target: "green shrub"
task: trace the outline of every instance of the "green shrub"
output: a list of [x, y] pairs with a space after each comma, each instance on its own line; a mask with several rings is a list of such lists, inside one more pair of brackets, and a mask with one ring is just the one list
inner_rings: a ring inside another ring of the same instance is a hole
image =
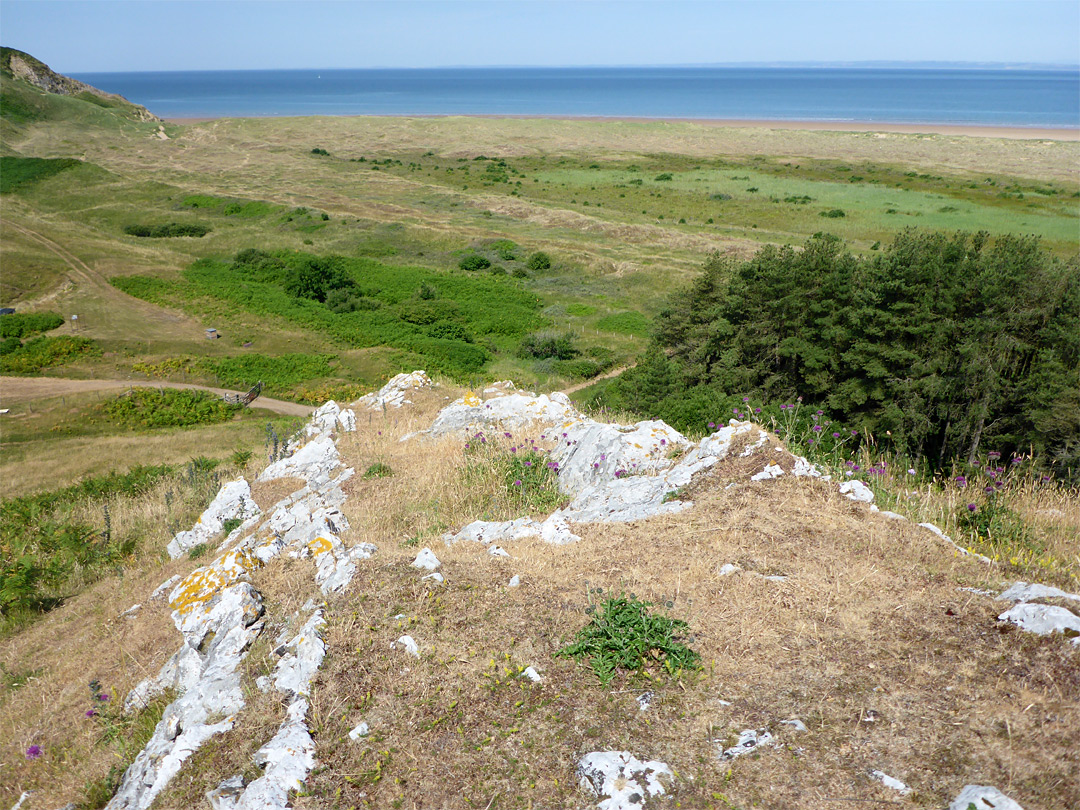
[[461, 259], [459, 263], [460, 269], [467, 271], [475, 271], [489, 268], [492, 264], [486, 257], [476, 254], [472, 254]]
[[518, 245], [510, 240], [501, 239], [491, 243], [488, 247], [492, 250], [504, 261], [512, 261], [516, 260], [517, 256]]
[[81, 357], [97, 356], [101, 354], [100, 348], [90, 339], [70, 336], [39, 336], [32, 339], [18, 348], [0, 357], [0, 373], [29, 374], [39, 372], [43, 369], [65, 364]]
[[581, 352], [573, 346], [573, 336], [569, 334], [559, 335], [547, 332], [530, 334], [520, 343], [517, 351], [518, 357], [539, 359], [552, 358], [560, 360], [571, 360]]
[[550, 269], [552, 265], [551, 259], [546, 253], [538, 251], [530, 255], [526, 262], [527, 269], [534, 272]]
[[0, 338], [6, 338], [13, 337], [18, 338], [27, 337], [54, 329], [64, 324], [64, 318], [57, 313], [49, 312], [42, 313], [17, 313], [0, 316]]
[[653, 179], [656, 181], [663, 182], [672, 181], [673, 177], [672, 173], [668, 172], [663, 173], [659, 174]]
[[316, 147], [311, 150], [311, 154], [323, 156], [329, 156], [330, 154], [326, 149]]
[[585, 614], [592, 616], [590, 622], [575, 635], [575, 642], [555, 652], [556, 656], [588, 661], [595, 674], [605, 686], [611, 682], [619, 669], [642, 673], [651, 665], [657, 665], [660, 671], [676, 678], [684, 670], [700, 669], [700, 655], [686, 645], [681, 637], [689, 630], [686, 621], [649, 613], [653, 603], [638, 601], [634, 594], [611, 595], [598, 605], [592, 603], [593, 593], [601, 594], [603, 589], [597, 588], [589, 596], [589, 605]]
[[239, 407], [226, 403], [220, 397], [201, 390], [176, 389], [136, 388], [102, 404], [103, 410], [114, 422], [133, 428], [187, 427], [196, 425], [221, 423], [234, 417]]
[[144, 238], [202, 237], [210, 232], [210, 228], [201, 224], [191, 223], [173, 223], [151, 226], [136, 224], [125, 226], [124, 233], [132, 236]]
[[391, 467], [383, 462], [375, 462], [368, 467], [363, 476], [365, 480], [392, 476], [393, 472]]
[[819, 216], [827, 218], [842, 218], [846, 216], [845, 210], [840, 209], [833, 209], [825, 211], [819, 212]]

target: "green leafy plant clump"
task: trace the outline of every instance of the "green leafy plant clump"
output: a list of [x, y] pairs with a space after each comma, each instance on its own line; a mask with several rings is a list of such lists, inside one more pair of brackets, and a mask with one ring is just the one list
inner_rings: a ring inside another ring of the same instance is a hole
[[90, 339], [71, 336], [38, 336], [15, 348], [0, 355], [0, 372], [18, 374], [31, 374], [39, 372], [43, 369], [65, 364], [81, 357], [96, 356], [101, 354], [100, 348]]
[[22, 338], [49, 331], [63, 325], [64, 319], [61, 315], [51, 312], [44, 312], [40, 313], [16, 313], [0, 316], [0, 338]]
[[209, 227], [196, 223], [178, 223], [174, 222], [152, 226], [139, 224], [132, 224], [124, 227], [124, 233], [132, 236], [144, 238], [202, 237], [211, 231]]
[[239, 407], [227, 403], [218, 397], [205, 391], [181, 389], [136, 388], [102, 404], [104, 411], [112, 420], [131, 428], [141, 428], [186, 427], [224, 422], [234, 417]]
[[[590, 606], [585, 610], [593, 619], [576, 634], [575, 641], [557, 652], [556, 656], [588, 661], [595, 674], [604, 685], [610, 684], [619, 669], [641, 673], [652, 666], [675, 678], [683, 671], [700, 669], [700, 654], [690, 648], [682, 639], [689, 627], [685, 621], [650, 612], [653, 603], [639, 601], [634, 594], [609, 595], [601, 604], [591, 604], [592, 595], [590, 592]], [[602, 594], [602, 588], [595, 588], [595, 593]]]

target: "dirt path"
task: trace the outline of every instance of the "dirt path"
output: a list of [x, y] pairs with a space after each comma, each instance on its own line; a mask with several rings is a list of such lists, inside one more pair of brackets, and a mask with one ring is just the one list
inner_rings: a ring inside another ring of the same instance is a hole
[[615, 368], [605, 373], [573, 385], [562, 390], [562, 393], [567, 395], [583, 389], [600, 381], [614, 377], [636, 366], [636, 363]]
[[[83, 392], [140, 387], [204, 390], [219, 395], [244, 393], [225, 389], [192, 384], [155, 381], [129, 380], [102, 380], [98, 379], [82, 380], [46, 377], [0, 377], [0, 405], [7, 407], [14, 403]], [[259, 396], [252, 406], [285, 415], [307, 417], [312, 413], [314, 407]]]

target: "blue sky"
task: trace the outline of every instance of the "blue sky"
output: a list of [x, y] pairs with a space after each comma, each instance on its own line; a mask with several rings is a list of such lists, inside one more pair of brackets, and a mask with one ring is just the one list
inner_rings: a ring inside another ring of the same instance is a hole
[[1073, 0], [773, 0], [712, 1], [512, 0], [407, 0], [356, 2], [233, 0], [0, 0], [0, 38], [3, 44], [29, 52], [61, 72], [222, 69], [408, 67], [468, 65], [646, 65], [755, 62], [944, 61], [1080, 64], [1080, 2]]

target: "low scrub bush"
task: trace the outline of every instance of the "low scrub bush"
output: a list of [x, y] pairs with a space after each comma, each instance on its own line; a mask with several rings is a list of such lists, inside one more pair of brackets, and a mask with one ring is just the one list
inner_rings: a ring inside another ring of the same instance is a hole
[[0, 338], [7, 338], [11, 337], [22, 338], [52, 330], [64, 324], [64, 319], [60, 314], [50, 312], [42, 313], [17, 313], [0, 316]]
[[528, 257], [526, 264], [527, 269], [534, 272], [550, 269], [552, 265], [552, 261], [549, 255], [543, 252], [535, 252]]
[[113, 421], [126, 427], [148, 429], [168, 427], [186, 427], [224, 422], [234, 417], [240, 407], [226, 403], [220, 397], [204, 391], [183, 389], [136, 388], [102, 404], [105, 414]]
[[125, 226], [124, 233], [132, 236], [144, 238], [203, 237], [212, 230], [207, 226], [195, 223], [177, 223], [173, 222], [154, 226], [135, 224]]
[[491, 264], [490, 260], [483, 256], [478, 254], [472, 254], [462, 258], [459, 263], [459, 268], [463, 270], [472, 272], [489, 268]]
[[16, 349], [0, 357], [0, 372], [18, 374], [32, 374], [50, 368], [65, 364], [82, 357], [99, 356], [101, 351], [94, 341], [86, 338], [70, 336], [40, 336], [31, 339]]
[[819, 212], [819, 216], [827, 218], [844, 218], [846, 215], [845, 211], [841, 209], [829, 209], [831, 210], [823, 211]]
[[573, 336], [569, 334], [557, 334], [544, 332], [530, 334], [520, 343], [517, 352], [519, 357], [540, 359], [553, 358], [559, 360], [571, 360], [581, 353], [573, 344]]

